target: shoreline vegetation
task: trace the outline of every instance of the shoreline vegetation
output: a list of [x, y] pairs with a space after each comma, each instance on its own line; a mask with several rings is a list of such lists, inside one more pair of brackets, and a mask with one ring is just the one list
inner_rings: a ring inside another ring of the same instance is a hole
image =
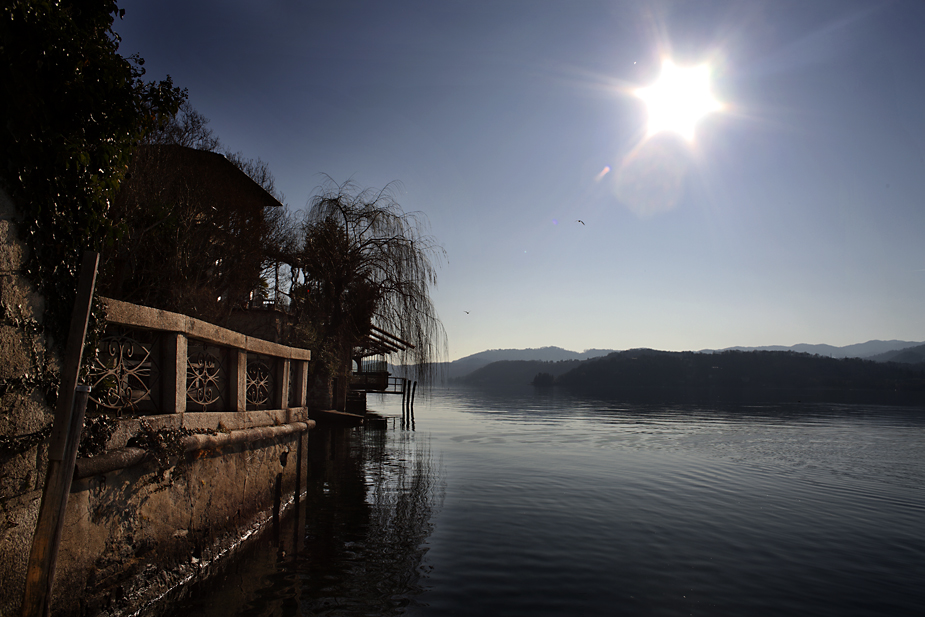
[[577, 394], [650, 400], [690, 401], [781, 400], [906, 404], [925, 404], [925, 362], [911, 363], [855, 358], [835, 358], [791, 351], [747, 351], [731, 350], [718, 353], [672, 352], [647, 349], [634, 349], [583, 360], [546, 361], [516, 360], [493, 362], [462, 377], [450, 379], [450, 383], [486, 387], [498, 387], [532, 385], [539, 390], [560, 389]]

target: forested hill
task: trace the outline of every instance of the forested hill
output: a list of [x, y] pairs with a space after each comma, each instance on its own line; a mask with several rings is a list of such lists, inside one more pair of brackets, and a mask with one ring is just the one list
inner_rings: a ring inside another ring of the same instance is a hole
[[685, 392], [696, 395], [726, 393], [743, 395], [779, 392], [906, 392], [925, 396], [925, 364], [884, 363], [852, 358], [837, 359], [803, 353], [767, 351], [728, 351], [720, 353], [669, 352], [640, 349], [614, 353], [604, 357], [586, 361], [555, 378], [555, 384], [573, 390], [612, 395], [637, 393], [656, 395], [660, 393]]
[[465, 376], [451, 380], [462, 384], [494, 387], [530, 384], [536, 375], [540, 373], [546, 373], [556, 377], [574, 369], [580, 365], [582, 361], [573, 359], [554, 362], [534, 360], [509, 360], [497, 361], [477, 369]]
[[925, 363], [925, 345], [921, 345], [887, 352], [870, 357], [869, 359], [881, 362], [892, 362], [912, 364], [921, 363]]
[[[576, 352], [557, 347], [547, 347], [524, 349], [498, 349], [488, 350], [458, 359], [452, 362], [435, 365], [438, 373], [444, 378], [454, 381], [461, 379], [465, 381], [469, 375], [490, 364], [505, 361], [556, 362], [570, 360], [582, 360], [606, 355], [615, 350], [589, 349], [582, 352]], [[533, 378], [531, 374], [527, 382]]]

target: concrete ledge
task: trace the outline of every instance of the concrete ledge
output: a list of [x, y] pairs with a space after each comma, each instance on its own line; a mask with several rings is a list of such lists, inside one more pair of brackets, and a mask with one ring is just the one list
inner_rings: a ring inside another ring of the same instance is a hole
[[145, 329], [167, 331], [182, 334], [189, 338], [219, 345], [239, 348], [250, 352], [293, 360], [311, 361], [311, 350], [290, 347], [261, 339], [247, 336], [191, 317], [171, 312], [133, 304], [104, 297], [101, 299], [106, 307], [108, 323]]
[[74, 480], [103, 474], [140, 464], [148, 457], [148, 451], [138, 448], [124, 448], [111, 451], [105, 454], [90, 458], [78, 458], [75, 465]]
[[[228, 433], [191, 435], [180, 440], [185, 452], [219, 448], [281, 437], [295, 433], [303, 433], [315, 427], [314, 419], [277, 426], [268, 426], [232, 431]], [[74, 478], [79, 479], [100, 475], [142, 463], [149, 455], [148, 451], [138, 448], [121, 448], [96, 457], [77, 459]]]
[[305, 422], [309, 420], [308, 409], [303, 407], [280, 410], [260, 410], [241, 412], [188, 412], [176, 414], [162, 414], [120, 418], [116, 429], [106, 446], [109, 451], [125, 448], [127, 444], [140, 430], [140, 421], [145, 421], [154, 431], [163, 428], [186, 429], [196, 432], [218, 431], [222, 433], [268, 426], [277, 426], [298, 422]]

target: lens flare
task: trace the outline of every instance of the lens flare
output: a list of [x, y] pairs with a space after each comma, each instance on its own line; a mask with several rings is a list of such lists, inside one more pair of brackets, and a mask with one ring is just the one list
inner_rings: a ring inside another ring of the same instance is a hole
[[645, 141], [624, 158], [615, 175], [614, 189], [616, 198], [638, 216], [644, 218], [659, 214], [674, 209], [682, 199], [685, 181], [691, 162], [691, 151], [678, 136], [670, 133], [663, 133]]
[[713, 97], [710, 88], [710, 68], [706, 65], [683, 68], [677, 66], [670, 60], [663, 60], [662, 71], [657, 81], [650, 87], [636, 90], [635, 94], [647, 104], [649, 116], [647, 133], [651, 136], [662, 131], [671, 131], [679, 134], [689, 141], [693, 141], [696, 123], [707, 114], [721, 110], [723, 105]]

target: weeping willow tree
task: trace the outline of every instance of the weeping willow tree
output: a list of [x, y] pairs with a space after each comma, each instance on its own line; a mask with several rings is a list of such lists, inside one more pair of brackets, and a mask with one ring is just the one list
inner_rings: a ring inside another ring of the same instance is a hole
[[360, 191], [350, 182], [340, 185], [329, 183], [311, 202], [300, 229], [301, 245], [292, 260], [294, 279], [290, 294], [298, 320], [297, 337], [313, 350], [311, 389], [314, 405], [332, 405], [334, 380], [343, 385], [338, 394], [343, 395], [351, 368], [352, 352], [370, 333], [373, 326], [385, 330], [414, 345], [398, 354], [398, 363], [413, 366], [419, 379], [428, 380], [433, 363], [446, 356], [446, 335], [430, 297], [430, 291], [437, 283], [436, 266], [446, 253], [427, 232], [427, 221], [422, 213], [404, 212], [394, 198], [391, 185], [380, 191]]

